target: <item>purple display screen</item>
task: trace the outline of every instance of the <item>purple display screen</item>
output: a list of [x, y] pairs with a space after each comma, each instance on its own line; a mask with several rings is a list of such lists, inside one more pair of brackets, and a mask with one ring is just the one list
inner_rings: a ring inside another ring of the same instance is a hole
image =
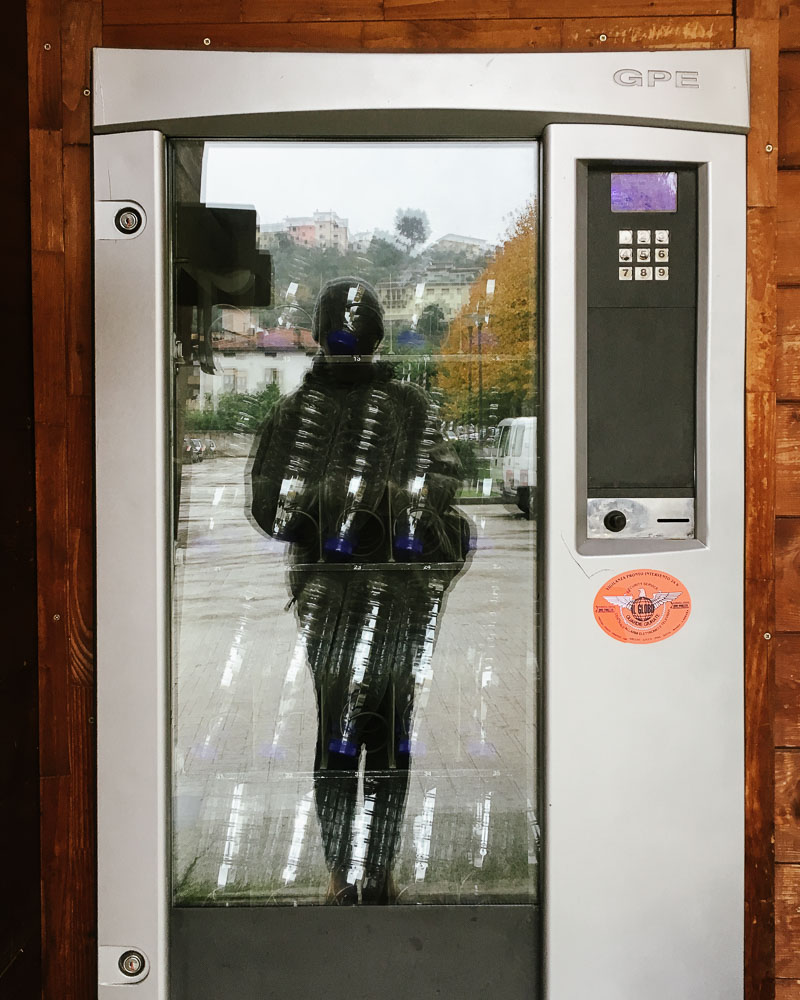
[[649, 212], [677, 212], [677, 172], [665, 172], [615, 173], [611, 172], [611, 211], [618, 213]]

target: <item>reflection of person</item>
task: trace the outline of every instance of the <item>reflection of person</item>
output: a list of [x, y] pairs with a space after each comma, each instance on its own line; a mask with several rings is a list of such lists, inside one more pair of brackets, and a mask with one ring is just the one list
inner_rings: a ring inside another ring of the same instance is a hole
[[321, 349], [300, 387], [277, 404], [262, 430], [252, 469], [252, 514], [261, 528], [277, 539], [291, 542], [289, 579], [303, 644], [316, 689], [319, 726], [315, 759], [315, 801], [331, 880], [328, 900], [339, 903], [358, 903], [358, 889], [349, 875], [361, 751], [365, 751], [364, 810], [368, 828], [360, 901], [383, 904], [393, 900], [390, 873], [404, 810], [409, 776], [414, 700], [430, 675], [430, 659], [445, 592], [464, 565], [469, 546], [468, 521], [452, 506], [459, 475], [458, 459], [440, 435], [438, 413], [421, 387], [395, 379], [393, 367], [372, 357], [383, 335], [382, 310], [374, 289], [356, 277], [328, 281], [316, 300], [312, 332]]

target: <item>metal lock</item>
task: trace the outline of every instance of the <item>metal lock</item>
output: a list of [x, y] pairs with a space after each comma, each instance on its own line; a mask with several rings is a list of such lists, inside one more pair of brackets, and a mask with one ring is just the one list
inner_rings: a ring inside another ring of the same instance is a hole
[[140, 952], [133, 950], [128, 950], [119, 958], [119, 969], [126, 977], [137, 977], [142, 973], [145, 967], [145, 958]]
[[115, 220], [115, 224], [118, 230], [127, 235], [135, 233], [141, 228], [143, 220], [141, 213], [136, 209], [132, 207], [126, 207], [121, 209], [116, 213]]

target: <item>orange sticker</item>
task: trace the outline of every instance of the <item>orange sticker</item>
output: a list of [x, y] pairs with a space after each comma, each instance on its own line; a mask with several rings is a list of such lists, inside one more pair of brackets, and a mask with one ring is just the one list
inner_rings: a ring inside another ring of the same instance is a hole
[[615, 576], [598, 591], [594, 603], [595, 620], [610, 637], [622, 642], [644, 644], [657, 642], [670, 637], [680, 630], [688, 619], [691, 612], [691, 600], [686, 586], [675, 577], [660, 571], [645, 569], [637, 569]]

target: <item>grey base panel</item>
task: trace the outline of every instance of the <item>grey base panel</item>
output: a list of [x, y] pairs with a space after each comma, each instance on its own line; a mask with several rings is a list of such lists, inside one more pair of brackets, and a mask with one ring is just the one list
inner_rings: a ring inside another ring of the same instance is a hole
[[190, 908], [171, 910], [170, 945], [171, 983], [170, 1000], [218, 1000], [222, 997], [253, 1000], [323, 997], [327, 1000], [452, 1000], [483, 1000], [491, 996], [511, 1000], [539, 1000], [539, 911], [535, 906], [465, 906]]

